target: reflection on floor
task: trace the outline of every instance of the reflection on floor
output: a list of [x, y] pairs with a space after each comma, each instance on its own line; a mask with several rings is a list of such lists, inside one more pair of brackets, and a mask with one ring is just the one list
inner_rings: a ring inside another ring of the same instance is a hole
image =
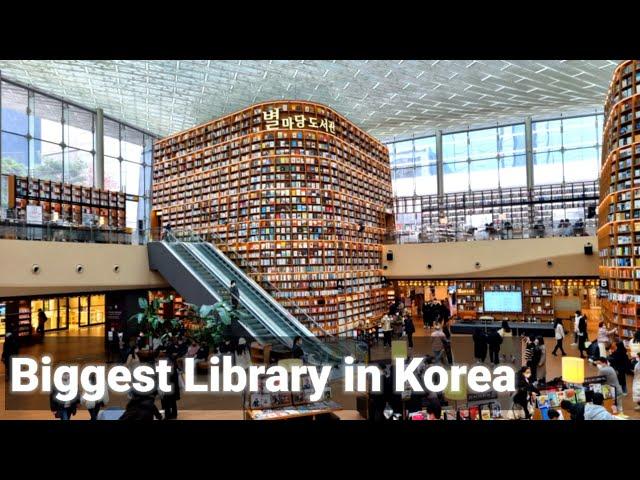
[[[104, 361], [103, 348], [103, 327], [89, 327], [76, 332], [59, 332], [48, 334], [45, 343], [23, 348], [21, 353], [38, 357], [44, 353], [51, 353], [54, 359], [80, 363], [95, 361]], [[224, 400], [210, 395], [191, 394], [183, 396], [178, 405], [180, 410], [179, 416], [180, 420], [242, 420], [241, 400], [239, 396], [227, 396]], [[0, 363], [0, 419], [53, 419], [53, 414], [47, 409], [49, 404], [41, 406], [39, 410], [6, 410], [4, 370]], [[359, 415], [355, 409], [355, 397], [344, 394], [340, 384], [335, 384], [331, 387], [336, 401], [341, 402], [346, 409], [337, 415], [343, 419], [360, 419]], [[458, 362], [472, 362], [473, 348], [471, 337], [455, 335], [453, 346], [454, 359]], [[412, 356], [420, 356], [431, 353], [430, 331], [424, 328], [419, 320], [416, 323], [416, 334]], [[555, 343], [553, 339], [548, 338], [544, 340], [547, 348], [547, 378], [553, 378], [561, 375], [561, 357], [552, 357], [551, 352]], [[640, 419], [640, 412], [636, 412], [630, 394], [623, 398], [624, 412], [632, 418]], [[372, 348], [371, 355], [373, 361], [390, 357], [390, 350], [383, 347], [381, 342]], [[125, 395], [113, 395], [108, 405], [124, 407], [126, 400]], [[590, 312], [589, 330], [593, 332], [597, 329], [597, 312]], [[570, 356], [578, 356], [577, 348], [570, 345], [571, 339], [565, 342], [565, 349]], [[88, 412], [80, 407], [74, 419], [88, 419]], [[586, 376], [596, 375], [598, 370], [586, 362]], [[632, 379], [629, 375], [627, 384], [630, 390]], [[590, 339], [594, 336], [591, 332]]]

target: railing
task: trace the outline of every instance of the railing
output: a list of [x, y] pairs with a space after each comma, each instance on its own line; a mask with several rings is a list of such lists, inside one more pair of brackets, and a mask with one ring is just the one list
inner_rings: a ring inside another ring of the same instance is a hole
[[445, 224], [435, 227], [425, 228], [421, 231], [404, 231], [387, 234], [384, 240], [384, 244], [429, 243], [471, 241], [500, 240], [541, 238], [595, 236], [597, 228], [596, 219], [589, 219], [585, 222], [559, 222], [554, 224], [545, 222], [540, 222], [529, 225], [517, 225], [507, 226], [503, 225], [486, 226], [481, 228], [466, 226], [457, 226], [449, 224]]
[[70, 225], [51, 222], [46, 222], [41, 225], [33, 224], [29, 224], [25, 221], [11, 220], [0, 221], [0, 239], [70, 242], [97, 243], [105, 243], [128, 244], [141, 242], [137, 234], [126, 233], [112, 228]]

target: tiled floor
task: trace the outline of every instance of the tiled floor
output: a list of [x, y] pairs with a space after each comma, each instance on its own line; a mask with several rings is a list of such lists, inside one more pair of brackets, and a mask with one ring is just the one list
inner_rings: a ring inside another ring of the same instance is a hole
[[[48, 334], [49, 341], [24, 348], [20, 353], [38, 356], [45, 352], [51, 354], [55, 359], [80, 362], [103, 360], [102, 349], [103, 330], [100, 326], [73, 332], [63, 332]], [[184, 395], [179, 404], [180, 413], [179, 418], [183, 420], [199, 419], [230, 420], [242, 419], [241, 400], [239, 396], [228, 396], [223, 399], [206, 395], [191, 394]], [[31, 410], [6, 410], [5, 391], [7, 384], [4, 380], [4, 367], [0, 363], [0, 419], [53, 419], [53, 415], [48, 409], [46, 402], [40, 406], [30, 405]], [[332, 388], [336, 400], [346, 408], [338, 416], [343, 419], [360, 419], [359, 415], [355, 409], [355, 397], [344, 394], [340, 385], [336, 384]], [[470, 336], [454, 336], [453, 351], [456, 362], [472, 362], [473, 345]], [[431, 352], [429, 331], [424, 329], [420, 321], [416, 321], [413, 356], [420, 356]], [[555, 342], [550, 338], [545, 340], [548, 353], [546, 366], [547, 370], [547, 378], [553, 378], [561, 375], [561, 356], [554, 357], [550, 354]], [[640, 419], [640, 412], [634, 411], [630, 394], [623, 399], [624, 412], [632, 418]], [[382, 347], [381, 343], [372, 348], [372, 360], [389, 358], [390, 350]], [[589, 312], [589, 337], [593, 338], [598, 320], [598, 310]], [[113, 395], [109, 402], [110, 406], [124, 407], [127, 399], [122, 395]], [[578, 356], [577, 347], [569, 345], [569, 338], [564, 348], [570, 356]], [[586, 376], [597, 375], [597, 369], [586, 362]], [[81, 407], [74, 419], [88, 419], [88, 412]], [[631, 387], [632, 378], [628, 376], [628, 386]]]

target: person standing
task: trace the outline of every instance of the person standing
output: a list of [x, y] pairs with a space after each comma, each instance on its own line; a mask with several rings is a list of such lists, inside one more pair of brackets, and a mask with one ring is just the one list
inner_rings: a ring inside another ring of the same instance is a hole
[[610, 366], [608, 361], [606, 357], [601, 357], [596, 360], [596, 365], [599, 371], [599, 375], [605, 376], [606, 378], [605, 383], [611, 387], [615, 389], [616, 395], [616, 407], [621, 414], [623, 410], [622, 402], [622, 398], [623, 394], [622, 387], [619, 382], [617, 374], [614, 368]]
[[587, 328], [586, 315], [581, 315], [578, 324], [578, 347], [580, 354], [580, 358], [584, 358], [584, 353], [586, 350], [585, 344], [587, 340]]
[[11, 357], [19, 355], [19, 341], [16, 334], [10, 331], [6, 333], [4, 345], [1, 359], [5, 366], [5, 380], [10, 380], [11, 376]]
[[408, 347], [412, 349], [413, 347], [413, 335], [415, 331], [415, 327], [412, 319], [411, 314], [407, 313], [404, 320], [404, 329], [408, 339]]
[[478, 363], [484, 363], [486, 359], [488, 348], [488, 341], [487, 336], [481, 328], [475, 328], [474, 332], [472, 337], [474, 346], [474, 357]]
[[441, 361], [442, 355], [445, 350], [445, 342], [447, 341], [446, 336], [442, 330], [440, 323], [435, 323], [434, 330], [431, 335], [432, 339], [432, 350], [434, 357], [434, 363], [440, 363]]
[[536, 373], [538, 382], [545, 383], [546, 381], [546, 348], [543, 336], [538, 336], [535, 340], [535, 344], [539, 350], [540, 354]]
[[487, 338], [489, 350], [489, 356], [490, 362], [495, 365], [499, 364], [500, 360], [500, 353], [501, 345], [503, 340], [501, 336], [496, 329], [492, 329], [489, 333]]
[[513, 397], [513, 401], [515, 405], [519, 405], [523, 408], [526, 419], [531, 419], [531, 414], [529, 411], [529, 405], [535, 400], [536, 396], [539, 392], [533, 384], [531, 368], [527, 366], [523, 366], [520, 371], [517, 381], [517, 390]]
[[38, 311], [38, 323], [37, 332], [43, 337], [44, 337], [45, 331], [45, 325], [48, 319], [42, 308], [41, 307]]
[[640, 412], [640, 351], [638, 351], [635, 356], [636, 362], [634, 368], [634, 376], [632, 386], [632, 396], [633, 402], [637, 404], [633, 409]]
[[391, 340], [392, 328], [390, 315], [387, 314], [383, 316], [381, 323], [382, 323], [383, 337], [383, 346], [391, 346]]
[[[54, 412], [55, 417], [61, 420], [66, 421], [70, 420], [77, 412], [77, 405], [79, 401], [77, 397], [73, 399], [65, 401], [59, 400], [57, 396], [59, 392], [54, 385], [50, 395], [50, 408], [52, 412]], [[70, 381], [70, 376], [68, 372], [65, 372], [62, 377], [62, 381], [65, 385], [69, 385]]]
[[[105, 388], [105, 392], [103, 396], [100, 400], [94, 401], [88, 401], [83, 398], [82, 397], [81, 402], [87, 409], [90, 415], [90, 420], [93, 421], [97, 420], [100, 409], [106, 405], [109, 401], [108, 390], [109, 389]], [[96, 373], [91, 373], [89, 377], [89, 381], [92, 385], [96, 385]]]
[[232, 280], [230, 283], [230, 292], [231, 296], [232, 306], [234, 310], [237, 309], [240, 296], [240, 293], [235, 281], [236, 280]]
[[620, 341], [616, 343], [616, 348], [609, 358], [611, 366], [613, 367], [617, 374], [618, 380], [625, 395], [627, 394], [627, 386], [626, 377], [627, 373], [632, 371], [631, 363], [627, 354], [626, 348], [623, 342]]
[[555, 336], [556, 344], [552, 352], [552, 356], [557, 356], [556, 351], [560, 350], [563, 357], [567, 355], [563, 348], [563, 340], [565, 336], [565, 332], [562, 323], [561, 319], [556, 318], [554, 322], [554, 332]]
[[514, 363], [515, 359], [515, 349], [513, 339], [513, 333], [511, 329], [507, 320], [502, 320], [502, 327], [498, 330], [498, 334], [502, 337], [501, 354], [504, 361], [510, 363]]
[[597, 340], [600, 352], [600, 357], [606, 357], [609, 349], [611, 345], [610, 335], [616, 332], [615, 328], [608, 330], [605, 326], [604, 322], [600, 321], [599, 326]]
[[582, 315], [580, 310], [576, 310], [573, 321], [573, 336], [574, 342], [573, 340], [572, 346], [576, 346], [578, 345], [579, 331], [579, 323], [581, 315]]
[[172, 367], [169, 376], [168, 383], [171, 389], [171, 392], [162, 392], [161, 404], [164, 411], [164, 416], [165, 420], [177, 419], [178, 415], [177, 401], [180, 399], [180, 374], [176, 359], [171, 359]]
[[428, 312], [430, 307], [428, 301], [425, 301], [422, 306], [422, 311], [423, 327], [426, 329], [428, 326]]
[[302, 348], [302, 337], [297, 335], [294, 339], [293, 344], [291, 356], [291, 358], [296, 359], [300, 359], [304, 358], [304, 352]]

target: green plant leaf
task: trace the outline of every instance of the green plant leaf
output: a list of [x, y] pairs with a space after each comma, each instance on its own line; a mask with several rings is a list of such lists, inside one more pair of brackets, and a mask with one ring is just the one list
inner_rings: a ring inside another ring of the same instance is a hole
[[210, 315], [214, 308], [212, 305], [202, 305], [199, 310], [199, 316], [202, 318], [206, 318]]
[[141, 309], [146, 310], [148, 306], [148, 302], [146, 298], [140, 297], [138, 300], [139, 305]]

